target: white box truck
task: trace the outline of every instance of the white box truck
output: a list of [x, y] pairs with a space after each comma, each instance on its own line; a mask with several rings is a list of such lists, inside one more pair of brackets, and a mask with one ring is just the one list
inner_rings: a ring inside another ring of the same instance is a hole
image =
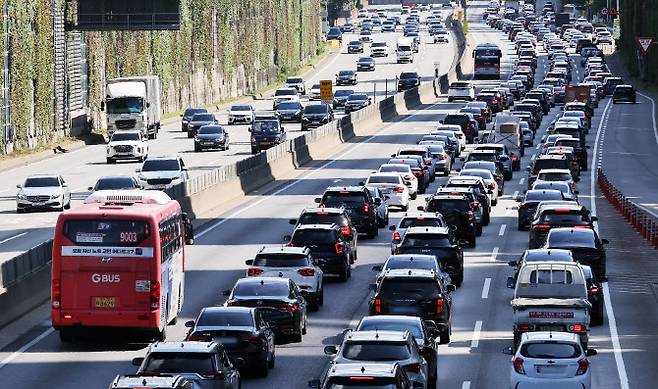
[[413, 38], [399, 38], [397, 41], [396, 53], [397, 55], [397, 63], [409, 62], [409, 63], [413, 62], [414, 52], [413, 48], [414, 44]]
[[105, 111], [106, 115], [108, 136], [111, 136], [115, 131], [128, 130], [140, 130], [144, 136], [155, 139], [160, 128], [161, 112], [161, 88], [159, 76], [144, 76], [142, 77], [127, 77], [108, 80], [106, 84], [106, 94], [100, 108]]

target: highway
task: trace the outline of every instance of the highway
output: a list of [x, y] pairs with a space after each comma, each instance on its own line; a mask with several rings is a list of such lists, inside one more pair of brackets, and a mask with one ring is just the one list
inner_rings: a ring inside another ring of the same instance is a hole
[[[330, 158], [305, 166], [285, 183], [271, 186], [238, 207], [216, 216], [197, 232], [194, 246], [189, 247], [186, 268], [186, 297], [182, 320], [168, 330], [170, 339], [182, 339], [186, 331], [182, 323], [196, 316], [202, 307], [222, 303], [221, 291], [230, 288], [245, 271], [244, 260], [250, 258], [262, 245], [279, 245], [290, 231], [288, 219], [294, 217], [329, 185], [357, 183], [365, 178], [402, 145], [414, 143], [437, 124], [443, 115], [462, 106], [440, 97], [434, 104], [420, 107], [399, 121], [385, 124], [378, 132], [359, 143], [347, 143]], [[505, 186], [505, 195], [494, 209], [491, 221], [473, 249], [465, 249], [465, 279], [462, 287], [453, 294], [453, 331], [451, 344], [439, 346], [438, 388], [503, 388], [509, 385], [510, 359], [500, 352], [512, 342], [511, 290], [505, 287], [506, 277], [512, 274], [507, 262], [518, 257], [527, 246], [528, 233], [516, 230], [516, 203], [512, 197], [526, 188], [524, 170], [538, 151], [530, 148], [523, 159], [522, 167]], [[600, 353], [590, 358], [594, 388], [653, 388], [657, 382], [658, 312], [655, 296], [650, 287], [658, 270], [655, 254], [596, 192], [590, 171], [584, 172], [578, 185], [580, 201], [600, 216], [599, 230], [602, 237], [612, 240], [608, 250], [609, 283], [605, 287], [607, 300], [606, 319], [602, 326], [592, 327], [589, 345]], [[14, 389], [35, 388], [45, 385], [52, 389], [105, 388], [117, 374], [133, 373], [135, 369], [130, 363], [131, 358], [144, 355], [145, 344], [123, 344], [117, 339], [107, 339], [107, 343], [81, 343], [62, 345], [45, 316], [43, 321], [0, 352], [0, 386]], [[346, 284], [326, 283], [325, 304], [319, 311], [310, 315], [309, 330], [302, 343], [277, 347], [277, 364], [266, 379], [247, 378], [243, 382], [243, 388], [281, 387], [286, 388], [305, 388], [307, 380], [318, 377], [330, 359], [322, 354], [323, 346], [336, 342], [336, 335], [366, 315], [370, 292], [367, 285], [375, 280], [372, 265], [382, 263], [389, 255], [390, 232], [382, 230], [375, 240], [359, 239], [359, 259], [352, 270], [352, 277]], [[615, 155], [607, 149], [614, 120], [622, 121], [615, 126], [632, 126], [629, 115], [611, 115], [616, 110], [628, 110], [636, 106], [613, 106], [605, 99], [596, 111], [587, 141], [591, 148], [589, 156], [595, 160], [601, 156], [604, 164]], [[496, 42], [503, 50], [503, 77], [508, 75], [515, 60], [504, 34], [481, 23], [480, 16], [488, 1], [470, 1], [469, 30], [476, 42]], [[547, 125], [560, 110], [557, 106], [545, 117], [535, 142], [545, 133]], [[545, 53], [540, 53], [537, 79], [547, 71]], [[605, 146], [599, 154], [597, 144], [606, 128]], [[344, 65], [332, 64], [325, 73], [332, 74]], [[428, 191], [436, 189], [446, 178], [438, 178]], [[401, 213], [391, 213], [391, 224], [395, 224]], [[432, 63], [434, 56], [427, 54], [424, 63]], [[492, 81], [475, 81], [479, 85], [490, 85]], [[647, 289], [635, 288], [638, 284], [647, 285]], [[338, 55], [337, 63], [347, 55]], [[410, 208], [420, 204], [421, 197]]]
[[[110, 165], [105, 163], [105, 145], [92, 145], [72, 152], [2, 172], [3, 179], [0, 183], [0, 213], [4, 222], [0, 225], [0, 263], [51, 238], [58, 212], [38, 212], [17, 214], [15, 196], [17, 192], [16, 185], [21, 184], [27, 176], [35, 174], [60, 174], [67, 182], [74, 198], [73, 207], [82, 202], [89, 193], [88, 188], [94, 185], [97, 179], [104, 175], [136, 175], [135, 170], [142, 165], [136, 161], [128, 161]], [[454, 48], [452, 41], [447, 44], [434, 44], [426, 30], [421, 30], [422, 40], [420, 52], [416, 54], [414, 64], [397, 64], [394, 51], [397, 39], [402, 36], [401, 25], [396, 32], [382, 33], [377, 30], [373, 33], [373, 41], [387, 41], [389, 48], [389, 57], [375, 57], [376, 69], [372, 72], [358, 72], [358, 86], [341, 86], [336, 89], [352, 89], [369, 94], [376, 101], [396, 92], [395, 78], [404, 70], [416, 70], [425, 82], [434, 78], [435, 66], [443, 73], [448, 71], [452, 63]], [[250, 156], [250, 136], [247, 125], [226, 126], [231, 138], [230, 150], [226, 151], [207, 151], [196, 154], [193, 150], [193, 139], [189, 139], [181, 130], [180, 120], [162, 126], [158, 139], [149, 141], [149, 156], [162, 156], [181, 155], [187, 166], [191, 177]], [[345, 34], [341, 49], [322, 61], [305, 78], [307, 89], [322, 79], [335, 79], [335, 74], [342, 70], [355, 70], [358, 57], [370, 55], [370, 44], [365, 44], [364, 54], [347, 54], [347, 43], [358, 38], [358, 32]], [[252, 102], [257, 111], [272, 110], [271, 97], [267, 95]], [[302, 135], [300, 125], [296, 123], [284, 123], [289, 139]], [[228, 112], [224, 110], [217, 113], [218, 121], [226, 125], [228, 121]], [[446, 16], [453, 10], [445, 9], [442, 14]], [[342, 117], [342, 110], [335, 117]], [[308, 100], [304, 97], [302, 103], [306, 104]], [[389, 91], [384, 90], [387, 84]]]

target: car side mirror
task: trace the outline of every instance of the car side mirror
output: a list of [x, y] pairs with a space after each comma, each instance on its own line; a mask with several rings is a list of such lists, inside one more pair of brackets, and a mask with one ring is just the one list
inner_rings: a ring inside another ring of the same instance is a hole
[[319, 198], [315, 198], [314, 201], [315, 203], [320, 204], [321, 202], [321, 198], [317, 197]]
[[228, 297], [229, 295], [230, 297], [231, 291], [232, 290], [226, 290], [222, 291], [222, 296]]
[[289, 219], [289, 224], [294, 225], [298, 224], [297, 223], [297, 219]]
[[501, 352], [506, 355], [514, 355], [514, 352], [512, 347], [508, 347], [504, 349]]
[[487, 191], [488, 194], [493, 194], [493, 190], [489, 189]]
[[514, 289], [515, 286], [515, 282], [513, 277], [508, 277], [506, 282], [507, 288], [512, 289]]
[[250, 260], [245, 260], [245, 264], [248, 266], [252, 266], [254, 262], [254, 260], [252, 259], [248, 259]]
[[529, 165], [527, 168], [526, 166], [526, 171], [529, 172], [531, 171], [531, 167]]
[[376, 265], [372, 267], [372, 271], [378, 272], [382, 271], [383, 267], [382, 265]]
[[93, 189], [93, 187], [92, 188], [91, 186], [86, 188], [90, 191], [94, 190]]
[[189, 328], [193, 328], [195, 324], [195, 321], [193, 320], [188, 320], [190, 321], [186, 321], [184, 325], [185, 325], [185, 327]]
[[323, 352], [324, 350], [324, 354], [332, 356], [337, 354], [338, 350], [336, 346], [332, 345], [328, 346], [325, 346]]
[[518, 264], [518, 262], [516, 261], [510, 261], [509, 260], [508, 265], [512, 267], [516, 267]]
[[599, 220], [597, 216], [591, 216], [590, 219], [592, 222], [597, 221]]
[[137, 173], [140, 173], [141, 172], [141, 168], [139, 168], [135, 169], [136, 174]]
[[579, 182], [580, 181], [580, 177], [575, 177], [574, 180], [575, 182]]
[[247, 131], [249, 132], [253, 132], [252, 127], [248, 127]]
[[321, 384], [320, 380], [319, 379], [316, 379], [308, 381], [308, 387], [312, 389], [319, 389]]
[[449, 293], [452, 292], [456, 291], [456, 286], [453, 284], [448, 284], [446, 288]]
[[516, 202], [521, 202], [523, 201], [523, 197], [521, 196], [517, 196], [515, 199]]
[[611, 242], [607, 239], [602, 239], [601, 242], [602, 244], [606, 245], [610, 243]]
[[591, 356], [596, 356], [598, 354], [597, 350], [589, 348], [586, 351], [586, 356], [590, 357]]
[[137, 357], [132, 359], [132, 365], [135, 366], [141, 366], [142, 362], [143, 364], [144, 358], [142, 357]]
[[284, 241], [290, 241], [291, 239], [291, 235], [284, 235], [283, 238]]
[[283, 126], [281, 127], [280, 128], [280, 132], [285, 132], [285, 128]]
[[469, 241], [465, 239], [462, 239], [458, 240], [459, 247], [460, 246], [465, 246], [469, 245]]
[[579, 194], [579, 191], [578, 190], [574, 190], [573, 193], [577, 195]]
[[390, 227], [389, 225], [389, 230], [394, 232], [397, 228], [396, 227], [395, 225], [391, 225]]
[[18, 184], [17, 183], [16, 188], [20, 189], [21, 187], [22, 189], [22, 185]]

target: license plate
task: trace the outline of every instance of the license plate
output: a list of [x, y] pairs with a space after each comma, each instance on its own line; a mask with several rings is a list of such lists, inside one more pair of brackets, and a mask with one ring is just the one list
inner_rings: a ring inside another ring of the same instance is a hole
[[558, 372], [562, 370], [562, 366], [558, 365], [540, 365], [538, 366], [537, 367], [537, 372], [540, 373], [554, 373]]
[[542, 331], [546, 331], [559, 332], [563, 331], [563, 328], [560, 326], [540, 326], [540, 330]]
[[215, 338], [216, 341], [224, 345], [234, 345], [238, 343], [238, 339], [235, 337], [219, 337]]
[[113, 297], [95, 297], [95, 307], [98, 308], [114, 308], [115, 306], [115, 298]]
[[402, 315], [406, 314], [410, 315], [414, 315], [418, 313], [418, 309], [416, 307], [408, 306], [391, 306], [389, 310], [391, 314], [402, 314]]

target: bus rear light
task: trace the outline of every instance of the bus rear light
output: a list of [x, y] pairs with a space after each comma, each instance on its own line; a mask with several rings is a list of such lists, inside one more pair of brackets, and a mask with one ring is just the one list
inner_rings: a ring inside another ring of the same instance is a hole
[[160, 306], [160, 296], [161, 292], [160, 287], [160, 282], [157, 280], [152, 280], [150, 284], [150, 301], [151, 309], [154, 310], [158, 309]]
[[51, 298], [52, 302], [52, 307], [55, 309], [59, 309], [61, 306], [61, 280], [59, 279], [53, 279], [52, 282]]

